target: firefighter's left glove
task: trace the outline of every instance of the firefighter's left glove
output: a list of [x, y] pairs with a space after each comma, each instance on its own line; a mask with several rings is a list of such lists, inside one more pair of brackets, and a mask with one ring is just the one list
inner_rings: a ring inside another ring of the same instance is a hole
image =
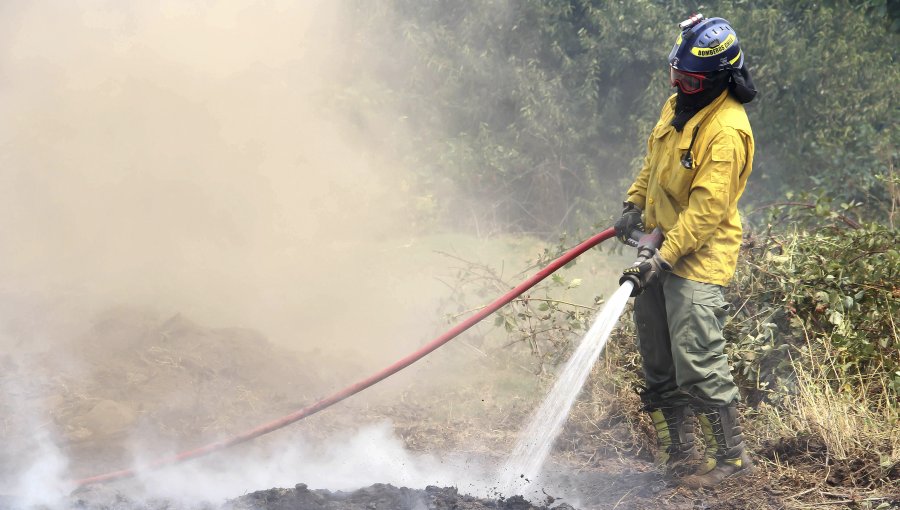
[[644, 226], [642, 220], [642, 210], [633, 203], [627, 201], [623, 203], [624, 208], [621, 216], [614, 224], [615, 233], [618, 240], [625, 244], [629, 244], [628, 239], [635, 230], [644, 231]]
[[660, 276], [664, 272], [671, 271], [672, 267], [669, 263], [662, 258], [657, 248], [644, 247], [639, 250], [638, 257], [635, 264], [625, 269], [620, 277], [619, 284], [621, 285], [630, 280], [635, 285], [630, 296], [635, 297], [645, 289], [653, 285], [657, 284]]

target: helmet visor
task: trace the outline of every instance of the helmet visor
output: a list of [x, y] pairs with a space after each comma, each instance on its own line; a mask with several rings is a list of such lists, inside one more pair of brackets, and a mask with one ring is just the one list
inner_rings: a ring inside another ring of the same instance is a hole
[[702, 74], [693, 73], [689, 73], [670, 67], [670, 79], [672, 87], [678, 86], [681, 91], [686, 94], [694, 94], [704, 90], [703, 83], [706, 77]]

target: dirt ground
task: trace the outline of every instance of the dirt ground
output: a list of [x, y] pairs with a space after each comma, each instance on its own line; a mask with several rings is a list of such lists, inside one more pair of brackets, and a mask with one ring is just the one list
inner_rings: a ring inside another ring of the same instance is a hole
[[725, 510], [759, 508], [785, 508], [784, 502], [770, 486], [757, 477], [752, 476], [730, 482], [720, 490], [697, 494], [669, 487], [655, 473], [589, 470], [580, 472], [571, 471], [565, 476], [568, 487], [556, 484], [555, 489], [575, 489], [581, 497], [579, 501], [568, 502], [545, 491], [543, 496], [529, 501], [520, 495], [480, 498], [463, 494], [458, 488], [429, 486], [418, 489], [377, 484], [351, 491], [332, 491], [325, 489], [311, 489], [301, 482], [292, 488], [275, 488], [253, 492], [221, 504], [189, 504], [169, 499], [135, 499], [110, 487], [93, 487], [75, 495], [65, 504], [65, 508], [91, 510], [321, 510], [470, 510], [493, 509], [525, 510], [624, 509], [651, 509], [656, 508]]
[[[774, 488], [765, 475], [755, 474], [728, 481], [719, 489], [713, 491], [693, 492], [669, 486], [654, 473], [613, 470], [613, 466], [607, 466], [611, 470], [593, 469], [579, 472], [572, 470], [567, 476], [567, 483], [579, 493], [581, 499], [573, 505], [546, 492], [543, 498], [529, 502], [521, 496], [481, 498], [461, 494], [458, 488], [427, 486], [422, 490], [378, 484], [352, 491], [331, 491], [324, 489], [311, 489], [301, 483], [292, 488], [275, 488], [254, 492], [218, 505], [188, 505], [170, 500], [132, 500], [127, 495], [108, 488], [95, 488], [73, 497], [68, 503], [67, 508], [91, 510], [124, 510], [128, 509], [157, 510], [177, 509], [192, 510], [444, 510], [454, 509], [465, 510], [498, 509], [520, 510], [619, 509], [629, 510], [662, 508], [680, 510], [723, 510], [791, 508], [781, 490]], [[829, 508], [868, 508], [863, 501], [842, 506], [842, 501], [836, 499], [823, 503]], [[900, 500], [883, 499], [881, 508], [896, 508]]]
[[[59, 353], [2, 359], [2, 411], [0, 478], [3, 484], [0, 509], [21, 508], [14, 498], [15, 480], [27, 462], [35, 462], [34, 442], [24, 435], [34, 431], [34, 417], [45, 411], [38, 429], [55, 431], [52, 441], [69, 461], [63, 476], [77, 478], [131, 465], [136, 430], [144, 449], [173, 452], [221, 438], [296, 409], [330, 390], [360, 377], [356, 366], [344, 366], [320, 353], [297, 354], [275, 347], [251, 330], [203, 327], [180, 315], [164, 317], [132, 310], [115, 310], [99, 318], [88, 332], [72, 340], [68, 357], [82, 362], [58, 364]], [[49, 507], [94, 510], [119, 509], [327, 510], [436, 509], [704, 509], [833, 508], [878, 509], [900, 508], [900, 495], [889, 490], [900, 477], [900, 465], [886, 470], [874, 459], [835, 462], [817, 438], [794, 437], [753, 445], [758, 467], [754, 473], [730, 480], [717, 490], [694, 492], [665, 483], [652, 466], [648, 425], [638, 411], [636, 397], [600, 402], [605, 396], [594, 393], [580, 401], [559, 443], [542, 494], [527, 501], [519, 495], [481, 494], [482, 498], [466, 495], [480, 491], [424, 484], [407, 488], [381, 483], [342, 492], [333, 487], [307, 487], [308, 480], [297, 479], [281, 488], [254, 487], [254, 491], [227, 501], [183, 500], [173, 495], [131, 494], [127, 484], [88, 487]], [[468, 367], [464, 380], [447, 386], [432, 366], [420, 367], [418, 376], [395, 382], [390, 398], [356, 398], [295, 426], [309, 441], [324, 444], [338, 432], [388, 418], [405, 451], [438, 457], [455, 453], [499, 461], [538, 400], [527, 384], [534, 376], [499, 377], [503, 369], [489, 361], [451, 360], [452, 351], [442, 360]], [[277, 448], [278, 441], [293, 441], [294, 435], [267, 439]], [[43, 377], [35, 377], [34, 366], [44, 367]], [[429, 382], [416, 383], [431, 371]], [[492, 372], [490, 380], [477, 375]]]

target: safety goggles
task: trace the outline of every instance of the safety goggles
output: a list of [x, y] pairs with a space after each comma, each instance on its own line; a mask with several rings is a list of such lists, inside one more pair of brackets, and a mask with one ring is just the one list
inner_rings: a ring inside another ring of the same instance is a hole
[[684, 72], [671, 67], [670, 68], [670, 78], [672, 87], [678, 86], [684, 94], [694, 94], [704, 90], [704, 81], [707, 77], [702, 74]]

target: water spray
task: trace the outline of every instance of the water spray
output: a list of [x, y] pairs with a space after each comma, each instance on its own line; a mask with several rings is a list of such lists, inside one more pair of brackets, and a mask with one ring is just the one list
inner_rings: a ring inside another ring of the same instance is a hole
[[[613, 329], [623, 312], [629, 298], [640, 283], [634, 275], [626, 275], [620, 282], [620, 287], [609, 299], [575, 351], [565, 365], [553, 387], [520, 435], [519, 439], [512, 453], [498, 474], [500, 482], [498, 489], [504, 494], [521, 494], [536, 481], [564, 424], [596, 361], [602, 352]], [[630, 243], [638, 248], [640, 254], [661, 247], [663, 237], [661, 230], [657, 228], [647, 236], [639, 233], [632, 238]], [[634, 265], [639, 265], [647, 259], [640, 255]]]

